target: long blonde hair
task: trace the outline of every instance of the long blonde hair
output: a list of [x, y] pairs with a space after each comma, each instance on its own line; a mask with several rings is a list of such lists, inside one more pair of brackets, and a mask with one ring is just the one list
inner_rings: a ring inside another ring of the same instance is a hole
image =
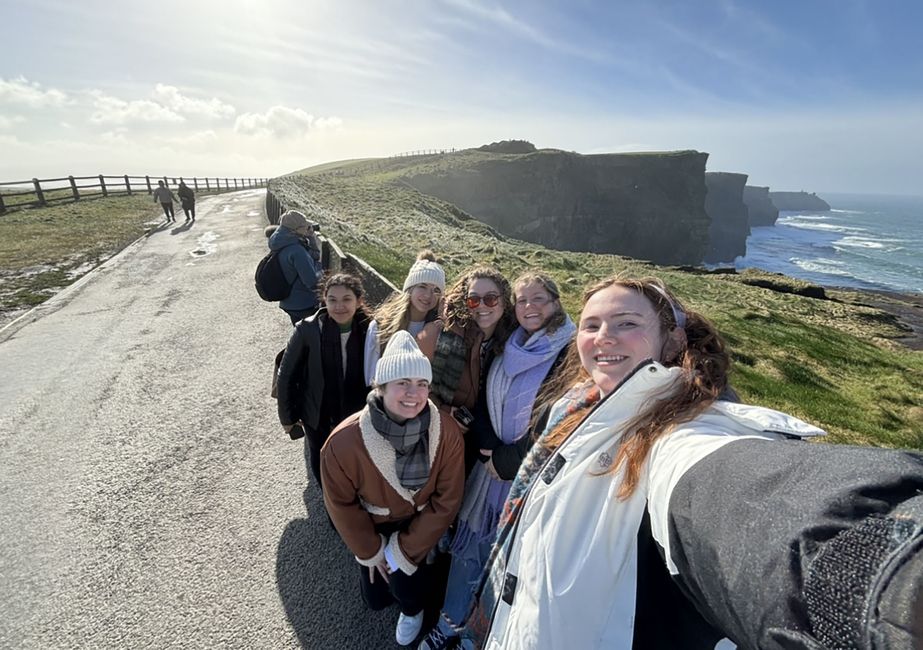
[[[406, 291], [393, 292], [390, 297], [375, 310], [374, 317], [378, 325], [378, 333], [377, 338], [380, 351], [383, 351], [391, 337], [397, 332], [409, 329], [411, 310], [410, 288]], [[433, 252], [427, 249], [419, 252], [416, 261], [425, 260], [436, 262], [436, 258]], [[438, 303], [437, 307], [429, 311], [424, 318], [425, 323], [438, 319]]]
[[[683, 368], [679, 387], [660, 397], [650, 400], [626, 426], [611, 471], [624, 467], [624, 475], [617, 494], [620, 499], [627, 499], [634, 491], [640, 479], [643, 466], [654, 443], [682, 423], [690, 421], [712, 404], [727, 387], [730, 358], [722, 338], [713, 325], [697, 312], [686, 310], [657, 277], [635, 278], [613, 276], [594, 285], [585, 292], [583, 299], [584, 304], [595, 294], [612, 286], [620, 286], [637, 292], [649, 300], [659, 320], [662, 335], [665, 337], [679, 325], [685, 333], [686, 343], [668, 359], [660, 359], [663, 366]], [[572, 345], [554, 384], [542, 397], [546, 400], [559, 398], [574, 384], [588, 379], [589, 375], [580, 363], [576, 345]], [[592, 407], [590, 405], [566, 417], [541, 443], [555, 449], [577, 428]]]

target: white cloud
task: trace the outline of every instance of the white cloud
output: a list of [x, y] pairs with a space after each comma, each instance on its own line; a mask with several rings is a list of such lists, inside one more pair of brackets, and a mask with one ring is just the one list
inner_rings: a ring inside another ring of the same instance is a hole
[[118, 127], [110, 131], [104, 132], [101, 136], [102, 141], [108, 144], [126, 145], [130, 143], [127, 137], [127, 127]]
[[216, 119], [233, 117], [236, 113], [235, 107], [225, 103], [214, 97], [208, 100], [196, 99], [182, 94], [177, 87], [158, 83], [152, 94], [154, 100], [165, 107], [177, 113], [202, 116]]
[[311, 130], [323, 130], [342, 126], [342, 120], [337, 117], [325, 117], [317, 119], [312, 115], [299, 108], [292, 108], [277, 105], [270, 108], [264, 113], [246, 113], [238, 116], [234, 128], [236, 132], [246, 135], [270, 135], [278, 138], [293, 137], [303, 137]]
[[0, 129], [5, 129], [12, 128], [16, 124], [21, 123], [25, 121], [24, 117], [20, 115], [16, 115], [9, 117], [4, 116], [0, 114]]
[[53, 88], [45, 89], [38, 83], [29, 81], [23, 76], [9, 80], [0, 78], [0, 102], [25, 105], [34, 108], [66, 105], [70, 100], [64, 92]]
[[123, 124], [133, 122], [182, 122], [186, 119], [177, 113], [157, 103], [146, 100], [139, 100], [125, 101], [118, 98], [106, 95], [99, 91], [91, 91], [95, 111], [90, 115], [90, 121], [95, 124]]

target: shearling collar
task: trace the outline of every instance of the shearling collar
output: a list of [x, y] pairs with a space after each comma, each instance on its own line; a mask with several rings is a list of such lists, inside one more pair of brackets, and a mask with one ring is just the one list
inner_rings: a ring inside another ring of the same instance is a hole
[[[415, 507], [414, 496], [419, 490], [409, 490], [401, 485], [396, 470], [396, 457], [394, 449], [372, 426], [371, 417], [367, 405], [361, 412], [359, 418], [359, 424], [362, 440], [375, 467], [396, 493]], [[433, 402], [428, 400], [431, 415], [429, 431], [429, 461], [431, 470], [441, 439], [441, 417], [440, 412]]]

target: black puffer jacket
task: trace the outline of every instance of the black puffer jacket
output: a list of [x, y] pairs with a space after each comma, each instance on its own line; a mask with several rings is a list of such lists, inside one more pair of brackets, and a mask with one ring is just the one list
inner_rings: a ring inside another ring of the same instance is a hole
[[[278, 414], [281, 425], [290, 425], [301, 421], [307, 430], [328, 431], [341, 421], [364, 406], [369, 387], [364, 385], [363, 358], [364, 344], [369, 322], [368, 314], [361, 308], [355, 314], [348, 348], [356, 352], [344, 378], [341, 366], [335, 368], [329, 361], [325, 364], [323, 348], [323, 332], [326, 327], [337, 327], [335, 322], [328, 320], [326, 308], [320, 308], [318, 312], [296, 324], [283, 355], [278, 372]], [[340, 356], [338, 332], [332, 355], [325, 357]], [[338, 386], [327, 385], [338, 381]]]

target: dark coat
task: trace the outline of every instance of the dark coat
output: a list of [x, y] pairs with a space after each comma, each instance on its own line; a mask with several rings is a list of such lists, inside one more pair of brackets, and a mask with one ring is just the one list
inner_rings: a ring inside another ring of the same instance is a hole
[[[322, 351], [322, 331], [328, 322], [326, 308], [321, 308], [318, 312], [295, 325], [279, 366], [277, 390], [279, 419], [281, 424], [288, 425], [301, 421], [307, 430], [328, 432], [344, 418], [362, 408], [368, 391], [367, 385], [342, 396], [338, 404], [324, 404], [325, 384], [333, 378], [342, 378], [340, 369], [324, 367]], [[353, 331], [351, 336], [357, 336], [361, 339], [358, 343], [359, 356], [357, 369], [359, 376], [363, 376], [363, 361], [364, 339], [367, 332], [369, 320], [367, 313], [360, 308], [353, 319]], [[329, 320], [329, 326], [336, 327], [335, 323]]]

